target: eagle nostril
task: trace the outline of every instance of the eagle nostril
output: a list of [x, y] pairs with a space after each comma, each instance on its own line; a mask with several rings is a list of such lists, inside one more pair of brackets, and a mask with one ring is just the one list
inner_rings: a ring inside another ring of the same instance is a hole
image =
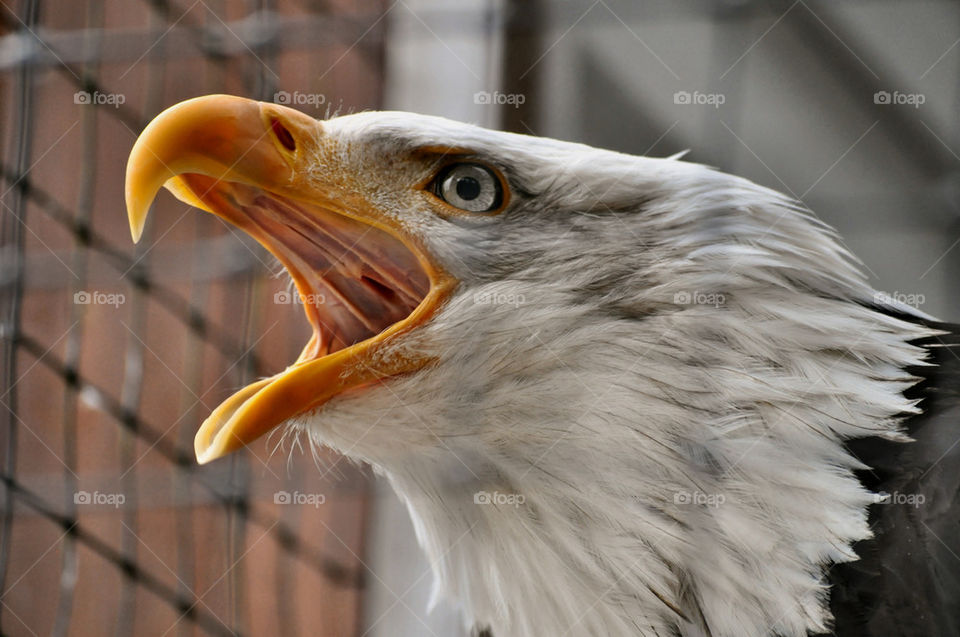
[[296, 151], [296, 143], [294, 137], [286, 127], [277, 119], [271, 119], [271, 129], [278, 140], [283, 147], [292, 152]]

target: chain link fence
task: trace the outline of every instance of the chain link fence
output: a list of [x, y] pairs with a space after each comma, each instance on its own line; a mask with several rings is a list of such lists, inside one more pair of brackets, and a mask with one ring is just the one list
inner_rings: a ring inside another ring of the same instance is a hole
[[[0, 244], [3, 356], [0, 404], [0, 447], [3, 467], [0, 623], [3, 635], [129, 635], [260, 634], [359, 635], [364, 588], [363, 529], [368, 507], [367, 476], [333, 456], [319, 456], [320, 475], [309, 462], [287, 463], [291, 445], [275, 440], [212, 466], [196, 466], [191, 442], [199, 422], [225, 397], [254, 378], [284, 369], [308, 335], [304, 320], [288, 306], [263, 301], [286, 287], [270, 254], [212, 216], [161, 195], [146, 240], [135, 247], [129, 239], [123, 201], [124, 160], [141, 128], [164, 107], [195, 95], [222, 92], [289, 103], [315, 116], [379, 107], [382, 84], [383, 8], [379, 2], [198, 1], [194, 2], [114, 0], [66, 3], [25, 0], [0, 6], [0, 114], [2, 118], [2, 240]], [[286, 506], [306, 500], [315, 506]]]

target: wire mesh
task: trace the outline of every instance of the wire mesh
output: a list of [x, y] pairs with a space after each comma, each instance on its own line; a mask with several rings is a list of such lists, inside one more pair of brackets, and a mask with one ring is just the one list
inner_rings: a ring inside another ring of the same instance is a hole
[[[256, 377], [281, 370], [307, 335], [291, 309], [256, 302], [286, 285], [271, 275], [278, 268], [267, 254], [214, 219], [164, 197], [156, 205], [159, 230], [135, 248], [127, 236], [122, 189], [125, 156], [145, 123], [166, 106], [195, 95], [222, 91], [270, 101], [287, 86], [313, 91], [316, 114], [378, 107], [383, 83], [381, 3], [115, 1], [64, 4], [25, 0], [0, 7], [0, 107], [3, 116], [2, 203], [2, 421], [3, 470], [0, 625], [3, 634], [277, 634], [344, 635], [358, 633], [363, 589], [363, 527], [368, 500], [365, 475], [321, 454], [321, 477], [286, 463], [284, 450], [270, 456], [253, 450], [214, 467], [197, 467], [191, 441], [198, 423], [223, 397]], [[283, 507], [283, 493], [310, 489], [320, 507]]]

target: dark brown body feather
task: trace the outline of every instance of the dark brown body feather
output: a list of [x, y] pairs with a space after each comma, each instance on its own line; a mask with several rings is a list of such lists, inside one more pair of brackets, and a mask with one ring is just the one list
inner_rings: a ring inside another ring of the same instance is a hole
[[[960, 637], [960, 325], [926, 322], [928, 326], [950, 333], [918, 342], [929, 350], [931, 366], [909, 370], [923, 380], [907, 392], [908, 397], [921, 399], [922, 414], [912, 417], [905, 425], [914, 442], [899, 443], [870, 438], [851, 441], [848, 447], [858, 458], [873, 469], [858, 473], [864, 485], [875, 492], [891, 494], [891, 502], [871, 506], [870, 522], [875, 538], [855, 544], [858, 561], [833, 566], [830, 573], [831, 606], [835, 619], [835, 634], [840, 637]], [[914, 317], [900, 316], [916, 322]]]

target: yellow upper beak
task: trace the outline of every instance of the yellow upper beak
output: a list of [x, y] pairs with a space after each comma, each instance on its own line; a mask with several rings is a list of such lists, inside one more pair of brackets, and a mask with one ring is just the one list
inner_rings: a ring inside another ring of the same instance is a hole
[[278, 187], [294, 185], [297, 180], [294, 163], [304, 149], [286, 150], [272, 133], [277, 121], [297, 140], [314, 140], [321, 123], [293, 109], [227, 95], [211, 95], [184, 101], [164, 111], [147, 126], [135, 143], [127, 164], [125, 197], [132, 237], [136, 243], [141, 237], [150, 206], [158, 191], [165, 185], [179, 198], [199, 208], [208, 209], [201, 200], [174, 177], [184, 173], [201, 174], [215, 179], [258, 185], [268, 184]]
[[[131, 232], [135, 242], [141, 237], [151, 203], [161, 187], [166, 186], [174, 195], [190, 204], [220, 216], [246, 230], [269, 248], [270, 244], [261, 228], [253, 227], [235, 207], [225, 205], [215, 191], [224, 182], [245, 184], [303, 201], [329, 197], [316, 175], [305, 176], [298, 168], [305, 159], [323, 152], [323, 123], [286, 107], [221, 94], [187, 100], [166, 110], [148, 125], [132, 148], [126, 175], [126, 202]], [[347, 389], [420, 367], [427, 361], [398, 358], [373, 366], [363, 363], [381, 344], [427, 319], [452, 286], [452, 281], [425, 257], [416, 240], [369, 208], [353, 204], [352, 209], [337, 212], [388, 232], [410, 246], [430, 280], [430, 292], [406, 319], [399, 321], [373, 337], [321, 357], [304, 356], [281, 373], [246, 386], [220, 405], [203, 423], [194, 441], [198, 462], [205, 463], [240, 448], [290, 418], [318, 406]], [[330, 175], [330, 181], [343, 180], [344, 176]], [[183, 175], [203, 176], [189, 181]]]

